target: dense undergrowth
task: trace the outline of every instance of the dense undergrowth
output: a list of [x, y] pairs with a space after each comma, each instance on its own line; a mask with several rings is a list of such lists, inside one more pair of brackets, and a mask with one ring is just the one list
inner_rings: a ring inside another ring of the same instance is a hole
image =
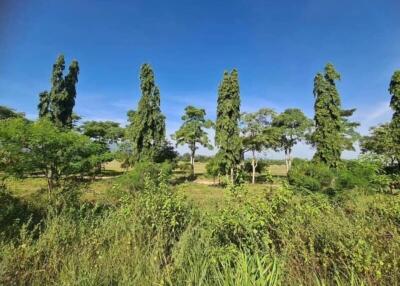
[[[398, 285], [400, 280], [400, 196], [355, 189], [333, 195], [319, 192], [312, 192], [284, 187], [277, 190], [266, 188], [264, 199], [249, 199], [243, 187], [232, 187], [232, 197], [222, 210], [212, 215], [199, 211], [171, 189], [167, 182], [167, 172], [161, 168], [160, 175], [155, 181], [148, 176], [140, 183], [140, 192], [135, 185], [132, 190], [119, 198], [116, 205], [104, 205], [84, 203], [71, 199], [34, 205], [16, 198], [2, 189], [1, 198], [0, 284], [7, 285]], [[117, 188], [123, 188], [130, 181], [122, 178]]]

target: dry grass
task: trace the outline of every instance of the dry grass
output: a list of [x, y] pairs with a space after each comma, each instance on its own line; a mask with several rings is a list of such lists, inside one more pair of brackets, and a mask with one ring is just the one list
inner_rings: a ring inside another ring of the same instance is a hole
[[[110, 162], [107, 162], [105, 165], [105, 170], [107, 171], [124, 172], [127, 170], [123, 168], [122, 169], [120, 161], [114, 160]], [[130, 169], [129, 167], [128, 171]]]
[[271, 175], [276, 176], [284, 177], [287, 176], [286, 166], [284, 165], [270, 165], [268, 168], [271, 173]]
[[[214, 212], [224, 207], [226, 203], [230, 199], [230, 194], [228, 190], [222, 187], [214, 185], [198, 184], [200, 183], [192, 182], [179, 185], [176, 187], [176, 191], [181, 194], [185, 195], [189, 201], [190, 201], [200, 209], [205, 211]], [[246, 196], [253, 198], [262, 198], [266, 192], [270, 188], [277, 188], [279, 185], [259, 184], [252, 185], [247, 183], [245, 187], [247, 190]]]

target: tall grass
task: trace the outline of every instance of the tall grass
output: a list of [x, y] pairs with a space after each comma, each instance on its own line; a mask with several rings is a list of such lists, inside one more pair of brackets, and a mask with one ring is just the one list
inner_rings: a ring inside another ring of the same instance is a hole
[[[212, 215], [201, 213], [172, 191], [161, 180], [157, 183], [146, 181], [144, 191], [123, 196], [115, 206], [84, 204], [63, 205], [62, 208], [48, 210], [39, 225], [28, 219], [21, 223], [2, 225], [1, 232], [13, 233], [13, 237], [0, 236], [0, 285], [227, 285], [398, 285], [400, 280], [400, 198], [381, 194], [366, 194], [355, 192], [348, 196], [335, 199], [319, 194], [301, 194], [285, 189], [265, 191], [265, 198], [248, 200], [243, 197], [239, 200], [233, 198], [223, 210]], [[20, 207], [15, 200], [8, 199], [9, 207]], [[22, 209], [28, 217], [32, 209]]]

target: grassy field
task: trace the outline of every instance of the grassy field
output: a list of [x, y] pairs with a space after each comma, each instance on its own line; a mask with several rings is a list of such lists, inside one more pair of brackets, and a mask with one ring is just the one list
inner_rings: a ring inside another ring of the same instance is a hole
[[[205, 176], [205, 170], [206, 163], [199, 162], [195, 164], [195, 173], [197, 178], [194, 182], [188, 181], [180, 183], [175, 186], [176, 191], [184, 196], [195, 205], [204, 210], [212, 212], [217, 210], [223, 207], [230, 196], [228, 191], [222, 187], [215, 185], [213, 179], [209, 178]], [[112, 161], [105, 165], [105, 171], [103, 176], [99, 176], [94, 180], [87, 180], [83, 187], [82, 200], [89, 201], [103, 201], [107, 200], [107, 190], [111, 189], [115, 183], [115, 178], [122, 174], [125, 170], [120, 167], [120, 163], [116, 161]], [[13, 178], [6, 181], [7, 188], [15, 195], [22, 198], [28, 198], [36, 195], [40, 192], [45, 194], [47, 187], [46, 182], [44, 178], [33, 178], [17, 179]], [[254, 184], [256, 185], [247, 184], [248, 196], [253, 197], [261, 197], [268, 188], [277, 188], [279, 184]], [[271, 165], [270, 170], [272, 175], [278, 177], [286, 175], [285, 165]]]

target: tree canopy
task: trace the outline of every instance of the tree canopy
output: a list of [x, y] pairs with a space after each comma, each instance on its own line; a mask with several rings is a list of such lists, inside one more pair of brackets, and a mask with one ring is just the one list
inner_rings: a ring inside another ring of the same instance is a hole
[[204, 109], [200, 109], [193, 106], [187, 106], [185, 109], [185, 114], [180, 118], [184, 121], [180, 129], [175, 132], [172, 137], [176, 142], [177, 145], [182, 145], [187, 144], [191, 152], [190, 155], [190, 161], [192, 169], [192, 176], [194, 176], [194, 165], [195, 153], [198, 148], [197, 145], [205, 147], [211, 150], [213, 147], [209, 141], [207, 132], [203, 129], [211, 128], [213, 126], [213, 122], [205, 118], [206, 113]]
[[255, 174], [258, 160], [257, 159], [256, 153], [277, 146], [278, 142], [277, 134], [272, 126], [273, 119], [276, 114], [272, 109], [263, 108], [253, 113], [243, 113], [241, 117], [241, 127], [243, 150], [245, 152], [251, 152], [252, 158], [252, 183], [255, 184]]
[[312, 125], [312, 121], [305, 116], [303, 112], [299, 109], [295, 108], [289, 108], [274, 118], [273, 122], [273, 126], [276, 127], [280, 137], [278, 145], [278, 149], [282, 149], [284, 151], [287, 170], [288, 172], [291, 166], [292, 160], [291, 154], [294, 146], [300, 141], [306, 139], [307, 132], [309, 131]]
[[49, 193], [57, 186], [61, 179], [66, 179], [68, 175], [76, 174], [82, 172], [87, 172], [91, 170], [93, 166], [92, 159], [99, 153], [99, 145], [92, 142], [88, 137], [81, 135], [74, 131], [69, 131], [61, 130], [46, 118], [33, 122], [28, 122], [25, 120], [19, 118], [8, 120], [0, 121], [0, 168], [3, 172], [20, 177], [31, 173], [38, 172], [47, 178]]

